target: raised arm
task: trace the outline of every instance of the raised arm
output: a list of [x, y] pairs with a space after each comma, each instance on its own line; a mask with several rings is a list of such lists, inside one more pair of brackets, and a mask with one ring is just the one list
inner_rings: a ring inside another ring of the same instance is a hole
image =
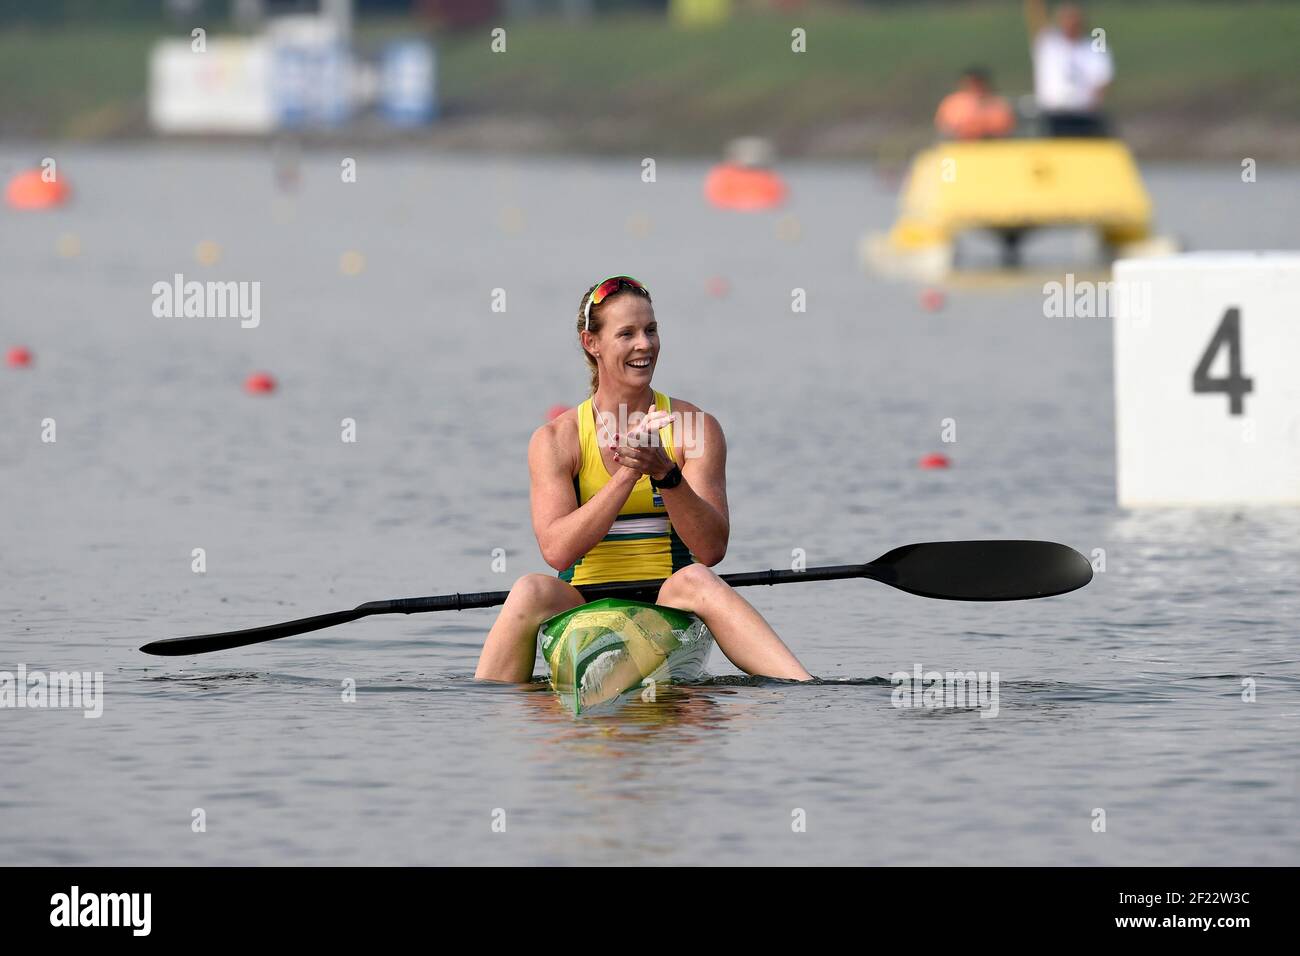
[[549, 566], [562, 571], [570, 566], [594, 547], [608, 532], [636, 482], [637, 475], [620, 468], [606, 485], [583, 506], [578, 507], [573, 481], [577, 468], [576, 434], [573, 441], [566, 443], [564, 428], [573, 429], [572, 420], [561, 419], [538, 428], [529, 442], [530, 498], [533, 527], [543, 557]]
[[1028, 34], [1031, 44], [1040, 32], [1049, 26], [1049, 20], [1045, 0], [1024, 0], [1024, 13]]

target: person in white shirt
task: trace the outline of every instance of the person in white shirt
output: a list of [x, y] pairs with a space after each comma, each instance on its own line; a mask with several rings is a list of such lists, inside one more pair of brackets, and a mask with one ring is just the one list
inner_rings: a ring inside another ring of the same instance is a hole
[[1106, 136], [1105, 123], [1100, 111], [1104, 94], [1114, 75], [1113, 61], [1101, 38], [1094, 39], [1086, 34], [1083, 14], [1075, 4], [1062, 4], [1056, 9], [1055, 26], [1050, 23], [1044, 0], [1025, 0], [1025, 15], [1031, 42], [1036, 103], [1044, 121], [1047, 134], [1053, 136]]

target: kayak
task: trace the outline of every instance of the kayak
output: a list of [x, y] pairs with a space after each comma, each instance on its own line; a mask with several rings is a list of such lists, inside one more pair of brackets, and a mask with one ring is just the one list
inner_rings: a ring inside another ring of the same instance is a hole
[[692, 681], [701, 678], [715, 639], [702, 620], [692, 614], [672, 608], [632, 600], [608, 598], [584, 604], [547, 619], [538, 630], [538, 645], [549, 669], [551, 687], [575, 716], [664, 681]]

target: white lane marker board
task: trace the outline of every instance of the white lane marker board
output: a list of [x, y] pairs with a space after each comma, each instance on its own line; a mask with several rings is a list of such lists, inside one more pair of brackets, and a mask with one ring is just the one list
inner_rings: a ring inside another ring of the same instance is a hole
[[1118, 500], [1122, 507], [1255, 504], [1300, 505], [1300, 252], [1199, 252], [1167, 257], [1121, 260], [1114, 265], [1115, 287], [1122, 289], [1113, 318]]

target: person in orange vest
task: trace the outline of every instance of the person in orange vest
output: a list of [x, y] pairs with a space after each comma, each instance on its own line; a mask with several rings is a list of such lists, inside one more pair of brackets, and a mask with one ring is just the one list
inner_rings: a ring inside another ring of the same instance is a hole
[[953, 139], [966, 140], [1008, 136], [1015, 126], [1015, 116], [1007, 100], [993, 92], [988, 72], [982, 68], [972, 66], [963, 73], [959, 89], [945, 97], [940, 104], [935, 117], [935, 126], [941, 136]]

